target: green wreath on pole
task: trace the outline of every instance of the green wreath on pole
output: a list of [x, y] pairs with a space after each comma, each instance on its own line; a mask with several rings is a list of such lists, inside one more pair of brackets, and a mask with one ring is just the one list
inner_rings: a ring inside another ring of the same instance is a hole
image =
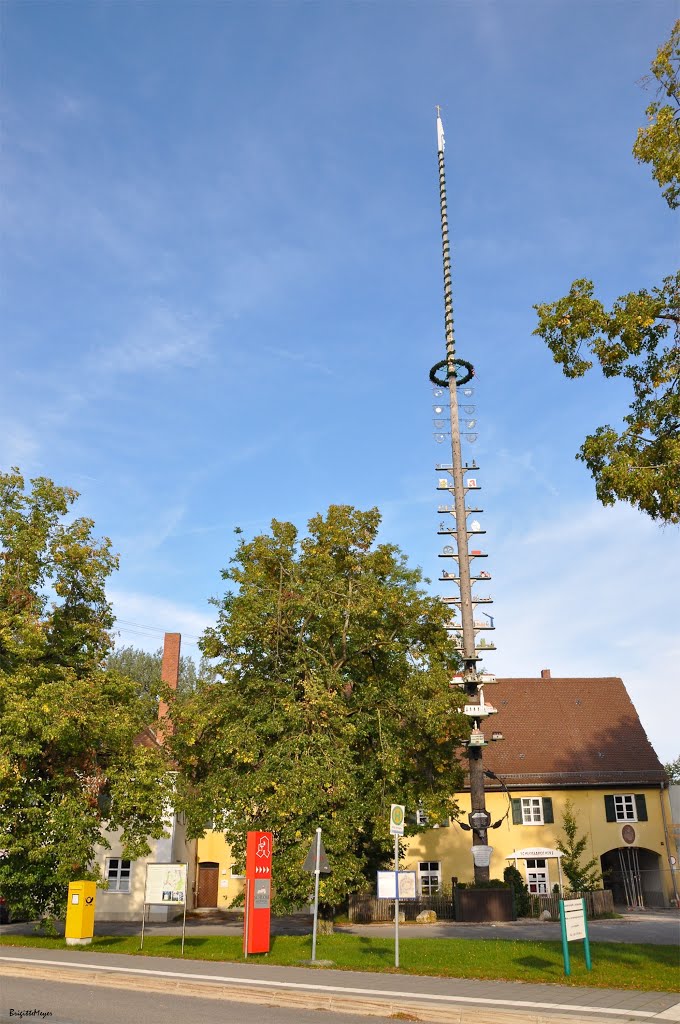
[[[460, 386], [470, 381], [474, 375], [474, 368], [472, 364], [466, 360], [454, 359], [454, 365], [461, 368], [465, 371], [463, 375], [459, 377], [457, 373], [449, 375], [453, 376], [456, 382], [456, 386]], [[449, 387], [448, 375], [445, 381], [436, 376], [438, 371], [448, 366], [447, 360], [442, 360], [433, 366], [429, 374], [429, 378], [432, 384], [442, 387]]]

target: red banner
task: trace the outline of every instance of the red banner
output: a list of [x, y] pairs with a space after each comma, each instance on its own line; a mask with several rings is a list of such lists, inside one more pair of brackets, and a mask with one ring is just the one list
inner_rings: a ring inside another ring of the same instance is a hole
[[253, 831], [247, 833], [246, 865], [246, 904], [244, 922], [244, 954], [270, 952], [270, 913], [272, 862], [272, 834], [268, 832], [259, 832]]

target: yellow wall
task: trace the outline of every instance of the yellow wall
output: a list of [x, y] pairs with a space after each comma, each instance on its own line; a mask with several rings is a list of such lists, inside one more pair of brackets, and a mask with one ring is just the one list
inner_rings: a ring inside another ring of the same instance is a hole
[[201, 862], [215, 862], [219, 864], [218, 881], [218, 908], [227, 908], [244, 889], [244, 879], [231, 876], [231, 870], [234, 863], [230, 846], [226, 843], [223, 833], [214, 831], [208, 831], [203, 838], [197, 840], [197, 869], [196, 884], [199, 884]]
[[[576, 814], [579, 836], [588, 835], [588, 844], [581, 859], [584, 864], [593, 857], [598, 858], [605, 852], [627, 845], [621, 837], [622, 822], [606, 822], [604, 795], [618, 792], [614, 788], [598, 790], [540, 790], [514, 793], [513, 797], [552, 797], [554, 824], [513, 825], [511, 810], [501, 826], [488, 832], [488, 842], [493, 848], [490, 866], [490, 878], [502, 878], [505, 866], [513, 862], [505, 858], [515, 850], [530, 847], [555, 848], [556, 841], [566, 839], [561, 825], [565, 804], [570, 798]], [[417, 870], [420, 861], [440, 861], [442, 883], [450, 885], [452, 876], [463, 882], [473, 881], [474, 872], [471, 851], [472, 833], [461, 829], [455, 822], [448, 827], [434, 829], [406, 840], [405, 870]], [[643, 793], [646, 798], [648, 821], [631, 823], [636, 833], [634, 846], [648, 849], [661, 856], [660, 867], [668, 891], [669, 867], [661, 811], [659, 790], [635, 786], [618, 793]], [[502, 817], [508, 807], [508, 798], [504, 793], [487, 792], [486, 799], [492, 822]], [[466, 823], [470, 805], [470, 794], [459, 794], [460, 819]], [[549, 889], [559, 881], [556, 860], [548, 860]], [[525, 878], [525, 864], [520, 860], [517, 866]], [[669, 821], [668, 794], [664, 794], [667, 816]]]

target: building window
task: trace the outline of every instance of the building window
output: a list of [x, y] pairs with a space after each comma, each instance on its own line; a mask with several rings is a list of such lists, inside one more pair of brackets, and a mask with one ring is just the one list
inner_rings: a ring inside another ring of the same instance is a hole
[[110, 858], [107, 862], [108, 891], [130, 893], [131, 865], [131, 860], [115, 858]]
[[440, 862], [420, 862], [419, 865], [420, 890], [423, 897], [434, 895], [439, 892], [441, 885], [441, 866]]
[[527, 885], [528, 889], [531, 894], [547, 894], [549, 890], [548, 886], [549, 882], [546, 859], [527, 859], [526, 864]]
[[634, 795], [614, 795], [614, 806], [617, 821], [637, 821], [637, 816]]
[[522, 824], [544, 824], [543, 811], [543, 803], [541, 798], [522, 798], [521, 802], [522, 816]]

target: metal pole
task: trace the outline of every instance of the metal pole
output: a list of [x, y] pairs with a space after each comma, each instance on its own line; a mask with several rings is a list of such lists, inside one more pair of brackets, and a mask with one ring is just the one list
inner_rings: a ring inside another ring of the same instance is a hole
[[[443, 264], [447, 375], [448, 381], [454, 505], [462, 632], [463, 677], [467, 696], [474, 701], [477, 696], [477, 665], [466, 513], [465, 508], [466, 492], [462, 459], [456, 377], [451, 265], [445, 172], [443, 130], [438, 113], [438, 157]], [[485, 811], [484, 771], [481, 747], [468, 747], [471, 811]], [[491, 869], [474, 864], [474, 877], [476, 882], [489, 880]], [[473, 831], [473, 845], [487, 845], [487, 829]]]
[[186, 918], [186, 891], [185, 896], [183, 918], [182, 936], [181, 949], [181, 955], [184, 955], [185, 936]]
[[250, 880], [246, 877], [245, 894], [244, 923], [244, 957], [248, 958], [248, 945], [249, 935], [248, 931], [249, 927], [249, 906], [250, 884]]
[[315, 873], [314, 911], [313, 924], [312, 961], [316, 960], [316, 950], [318, 918], [319, 885], [320, 871], [319, 865], [320, 859], [321, 827], [316, 829], [316, 844]]
[[586, 967], [590, 972], [592, 966], [588, 925], [586, 910], [586, 902], [584, 897], [582, 900], [584, 927], [584, 950]]
[[564, 904], [563, 900], [560, 900], [559, 906], [563, 955], [564, 965], [564, 972], [566, 976], [569, 976], [571, 972], [570, 963], [570, 957], [567, 937]]
[[395, 967], [399, 968], [399, 874], [398, 870], [399, 866], [399, 837], [396, 833], [394, 837], [395, 845], [394, 857], [395, 861]]

